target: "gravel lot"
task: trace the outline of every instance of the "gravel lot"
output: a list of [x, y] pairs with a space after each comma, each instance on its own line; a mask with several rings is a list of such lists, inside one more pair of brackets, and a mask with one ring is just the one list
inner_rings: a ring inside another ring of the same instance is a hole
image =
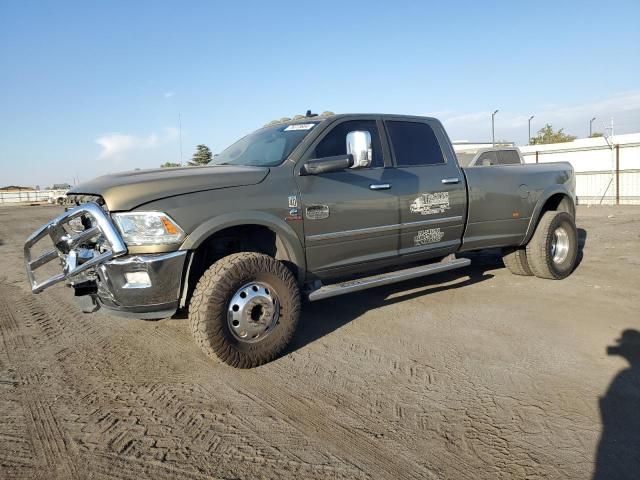
[[0, 466], [0, 478], [154, 478], [311, 478], [459, 479], [564, 478], [637, 478], [640, 466], [640, 207], [582, 207], [577, 211], [584, 256], [574, 275], [559, 282], [510, 275], [494, 251], [473, 255], [473, 267], [305, 306], [300, 330], [290, 354], [256, 370], [236, 370], [206, 358], [192, 342], [186, 320], [139, 321], [79, 313], [69, 290], [58, 285], [37, 296], [30, 294], [22, 265], [22, 243], [29, 233], [59, 212], [58, 207], [0, 207]]

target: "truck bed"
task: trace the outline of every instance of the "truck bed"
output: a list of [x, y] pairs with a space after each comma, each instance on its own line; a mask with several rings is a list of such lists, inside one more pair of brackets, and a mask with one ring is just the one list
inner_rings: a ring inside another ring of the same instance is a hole
[[468, 193], [468, 207], [467, 222], [461, 251], [475, 249], [519, 245], [525, 241], [530, 229], [531, 218], [535, 218], [536, 208], [539, 208], [539, 200], [555, 190], [574, 191], [575, 183], [572, 165], [566, 162], [555, 163], [484, 166], [462, 168], [466, 181]]

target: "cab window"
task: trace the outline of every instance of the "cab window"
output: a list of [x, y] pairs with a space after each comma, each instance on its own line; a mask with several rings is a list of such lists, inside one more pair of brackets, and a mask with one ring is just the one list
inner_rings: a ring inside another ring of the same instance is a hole
[[498, 163], [496, 151], [486, 151], [480, 155], [475, 164], [475, 166], [488, 166], [495, 165]]
[[322, 158], [347, 154], [347, 145], [346, 141], [348, 133], [354, 131], [367, 131], [371, 134], [372, 154], [372, 160], [370, 168], [378, 168], [384, 166], [381, 142], [376, 122], [373, 120], [359, 120], [355, 121], [348, 121], [341, 123], [333, 128], [320, 142], [316, 147], [312, 158]]
[[500, 150], [497, 152], [498, 156], [498, 163], [502, 165], [513, 164], [520, 164], [520, 158], [516, 150]]
[[404, 167], [419, 166], [441, 164], [446, 163], [437, 138], [431, 126], [425, 123], [405, 121], [387, 121], [386, 124], [388, 131], [397, 166]]

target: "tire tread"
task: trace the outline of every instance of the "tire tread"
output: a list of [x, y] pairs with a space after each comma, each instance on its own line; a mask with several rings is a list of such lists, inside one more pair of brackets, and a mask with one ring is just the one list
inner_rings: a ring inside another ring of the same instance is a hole
[[[547, 211], [542, 216], [530, 241], [526, 247], [526, 253], [530, 269], [534, 275], [540, 278], [556, 280], [564, 278], [570, 274], [574, 267], [577, 251], [571, 253], [573, 256], [572, 266], [568, 271], [561, 273], [557, 272], [552, 268], [553, 260], [549, 251], [548, 244], [553, 233], [551, 226], [556, 219], [561, 215], [567, 215], [573, 220], [567, 212]], [[572, 223], [575, 236], [575, 224]]]
[[502, 258], [505, 265], [513, 275], [530, 276], [534, 275], [529, 265], [527, 254], [526, 247], [513, 247], [503, 249], [502, 254]]
[[[201, 349], [208, 355], [232, 366], [240, 368], [252, 368], [273, 360], [282, 352], [291, 339], [295, 331], [300, 314], [300, 296], [297, 283], [292, 273], [280, 262], [266, 255], [253, 252], [241, 252], [224, 257], [212, 265], [202, 276], [198, 282], [193, 294], [189, 310], [189, 322], [193, 337]], [[212, 316], [220, 315], [227, 310], [228, 293], [247, 270], [254, 272], [266, 273], [277, 277], [285, 286], [286, 292], [277, 291], [279, 296], [285, 294], [289, 297], [281, 300], [281, 305], [286, 302], [288, 310], [285, 315], [288, 320], [284, 322], [282, 316], [279, 331], [275, 331], [265, 338], [265, 345], [269, 339], [268, 348], [260, 348], [261, 343], [256, 343], [256, 348], [248, 352], [239, 350], [229, 341], [222, 321], [213, 321]]]

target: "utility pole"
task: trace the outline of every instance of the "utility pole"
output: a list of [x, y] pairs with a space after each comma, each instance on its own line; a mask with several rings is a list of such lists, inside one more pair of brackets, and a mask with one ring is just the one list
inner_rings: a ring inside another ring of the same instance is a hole
[[592, 124], [596, 119], [596, 117], [594, 117], [590, 120], [589, 125], [589, 136], [591, 139], [592, 135]]
[[536, 117], [533, 115], [531, 115], [528, 120], [528, 138], [527, 145], [530, 145], [531, 137], [531, 120]]
[[[612, 164], [611, 169], [612, 175], [611, 182], [614, 182], [613, 181], [616, 176], [616, 171], [617, 167], [616, 156], [614, 152], [613, 144], [614, 138], [614, 122], [613, 115], [610, 120], [610, 134], [611, 142]], [[619, 195], [619, 192], [616, 192], [616, 195]], [[613, 191], [612, 193], [612, 198], [613, 196]], [[616, 187], [618, 186], [616, 183]]]
[[614, 135], [614, 121], [613, 117], [611, 117], [610, 122], [610, 136], [613, 137]]
[[183, 164], [183, 158], [182, 139], [181, 119], [181, 113], [179, 113], [179, 136], [180, 156], [180, 166], [184, 165]]
[[497, 114], [499, 110], [497, 108], [492, 114], [491, 118], [492, 120], [492, 143], [495, 148], [495, 126], [494, 118], [496, 114]]

